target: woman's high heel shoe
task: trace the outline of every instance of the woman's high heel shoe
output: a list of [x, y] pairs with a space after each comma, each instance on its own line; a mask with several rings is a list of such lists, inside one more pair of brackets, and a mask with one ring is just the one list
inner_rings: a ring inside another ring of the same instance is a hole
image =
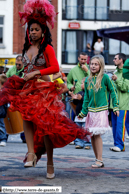
[[25, 168], [34, 167], [35, 167], [37, 159], [37, 156], [33, 153], [28, 153], [28, 155], [31, 154], [34, 156], [33, 160], [31, 161], [26, 162], [24, 165]]
[[[55, 174], [53, 173], [52, 174], [48, 173], [47, 173], [46, 177], [47, 179], [51, 179], [55, 178]], [[54, 169], [53, 165], [47, 165], [47, 168], [51, 168], [52, 170], [53, 171], [54, 171]]]

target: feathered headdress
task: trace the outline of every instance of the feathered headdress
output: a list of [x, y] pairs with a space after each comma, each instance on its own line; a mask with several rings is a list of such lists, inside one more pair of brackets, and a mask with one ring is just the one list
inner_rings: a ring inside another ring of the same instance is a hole
[[24, 8], [24, 12], [19, 12], [20, 19], [21, 23], [23, 19], [24, 21], [24, 23], [22, 23], [22, 26], [29, 22], [29, 21], [33, 19], [36, 20], [42, 24], [46, 25], [46, 22], [49, 22], [52, 28], [54, 27], [54, 23], [55, 19], [54, 19], [56, 15], [54, 7], [48, 0], [28, 0], [25, 4], [23, 8]]

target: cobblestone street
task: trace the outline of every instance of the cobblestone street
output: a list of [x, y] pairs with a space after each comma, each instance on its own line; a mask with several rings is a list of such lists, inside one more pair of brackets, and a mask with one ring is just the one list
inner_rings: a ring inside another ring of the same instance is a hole
[[126, 148], [125, 152], [110, 152], [109, 147], [113, 145], [112, 137], [112, 133], [103, 136], [104, 145], [103, 152], [103, 158], [105, 167], [100, 169], [94, 169], [90, 167], [94, 161], [94, 154], [92, 149], [88, 150], [81, 149], [77, 150], [74, 145], [67, 145], [66, 147], [57, 149], [54, 150], [54, 162], [56, 178], [52, 180], [46, 180], [46, 155], [42, 156], [41, 160], [37, 164], [36, 168], [32, 168], [26, 169], [23, 166], [23, 162], [24, 156], [27, 150], [26, 145], [21, 142], [19, 135], [14, 135], [10, 136], [6, 147], [0, 147], [1, 157], [0, 169], [1, 173], [0, 178], [0, 185], [3, 186], [62, 186], [62, 194], [125, 194], [129, 194], [129, 140], [126, 138]]

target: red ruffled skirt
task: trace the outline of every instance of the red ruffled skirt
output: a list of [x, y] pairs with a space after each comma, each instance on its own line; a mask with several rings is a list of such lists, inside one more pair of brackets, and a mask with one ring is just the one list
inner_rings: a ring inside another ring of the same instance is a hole
[[67, 113], [65, 111], [65, 107], [61, 99], [61, 89], [64, 85], [60, 85], [56, 82], [45, 82], [36, 80], [30, 80], [26, 82], [21, 78], [15, 75], [7, 79], [4, 85], [0, 94], [0, 105], [7, 103], [10, 103], [10, 111], [17, 111], [21, 112], [23, 119], [29, 121], [33, 122], [34, 126], [34, 150], [38, 158], [38, 159], [46, 152], [44, 142], [44, 135], [48, 135], [53, 144], [53, 148], [57, 148], [62, 147], [68, 144], [76, 138], [84, 139], [85, 140], [89, 140], [91, 134], [85, 129], [78, 126], [72, 121], [67, 117]]

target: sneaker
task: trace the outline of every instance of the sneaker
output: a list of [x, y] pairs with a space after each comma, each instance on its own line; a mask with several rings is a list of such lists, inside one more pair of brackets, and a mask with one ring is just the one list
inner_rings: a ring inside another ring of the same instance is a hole
[[121, 152], [122, 151], [119, 147], [115, 146], [114, 147], [110, 147], [110, 150], [116, 152]]
[[74, 145], [74, 141], [73, 141], [68, 144], [70, 145]]
[[0, 142], [0, 146], [6, 147], [4, 146], [6, 146], [6, 142]]
[[75, 149], [82, 149], [84, 147], [79, 146], [81, 145], [77, 145], [76, 144]]

